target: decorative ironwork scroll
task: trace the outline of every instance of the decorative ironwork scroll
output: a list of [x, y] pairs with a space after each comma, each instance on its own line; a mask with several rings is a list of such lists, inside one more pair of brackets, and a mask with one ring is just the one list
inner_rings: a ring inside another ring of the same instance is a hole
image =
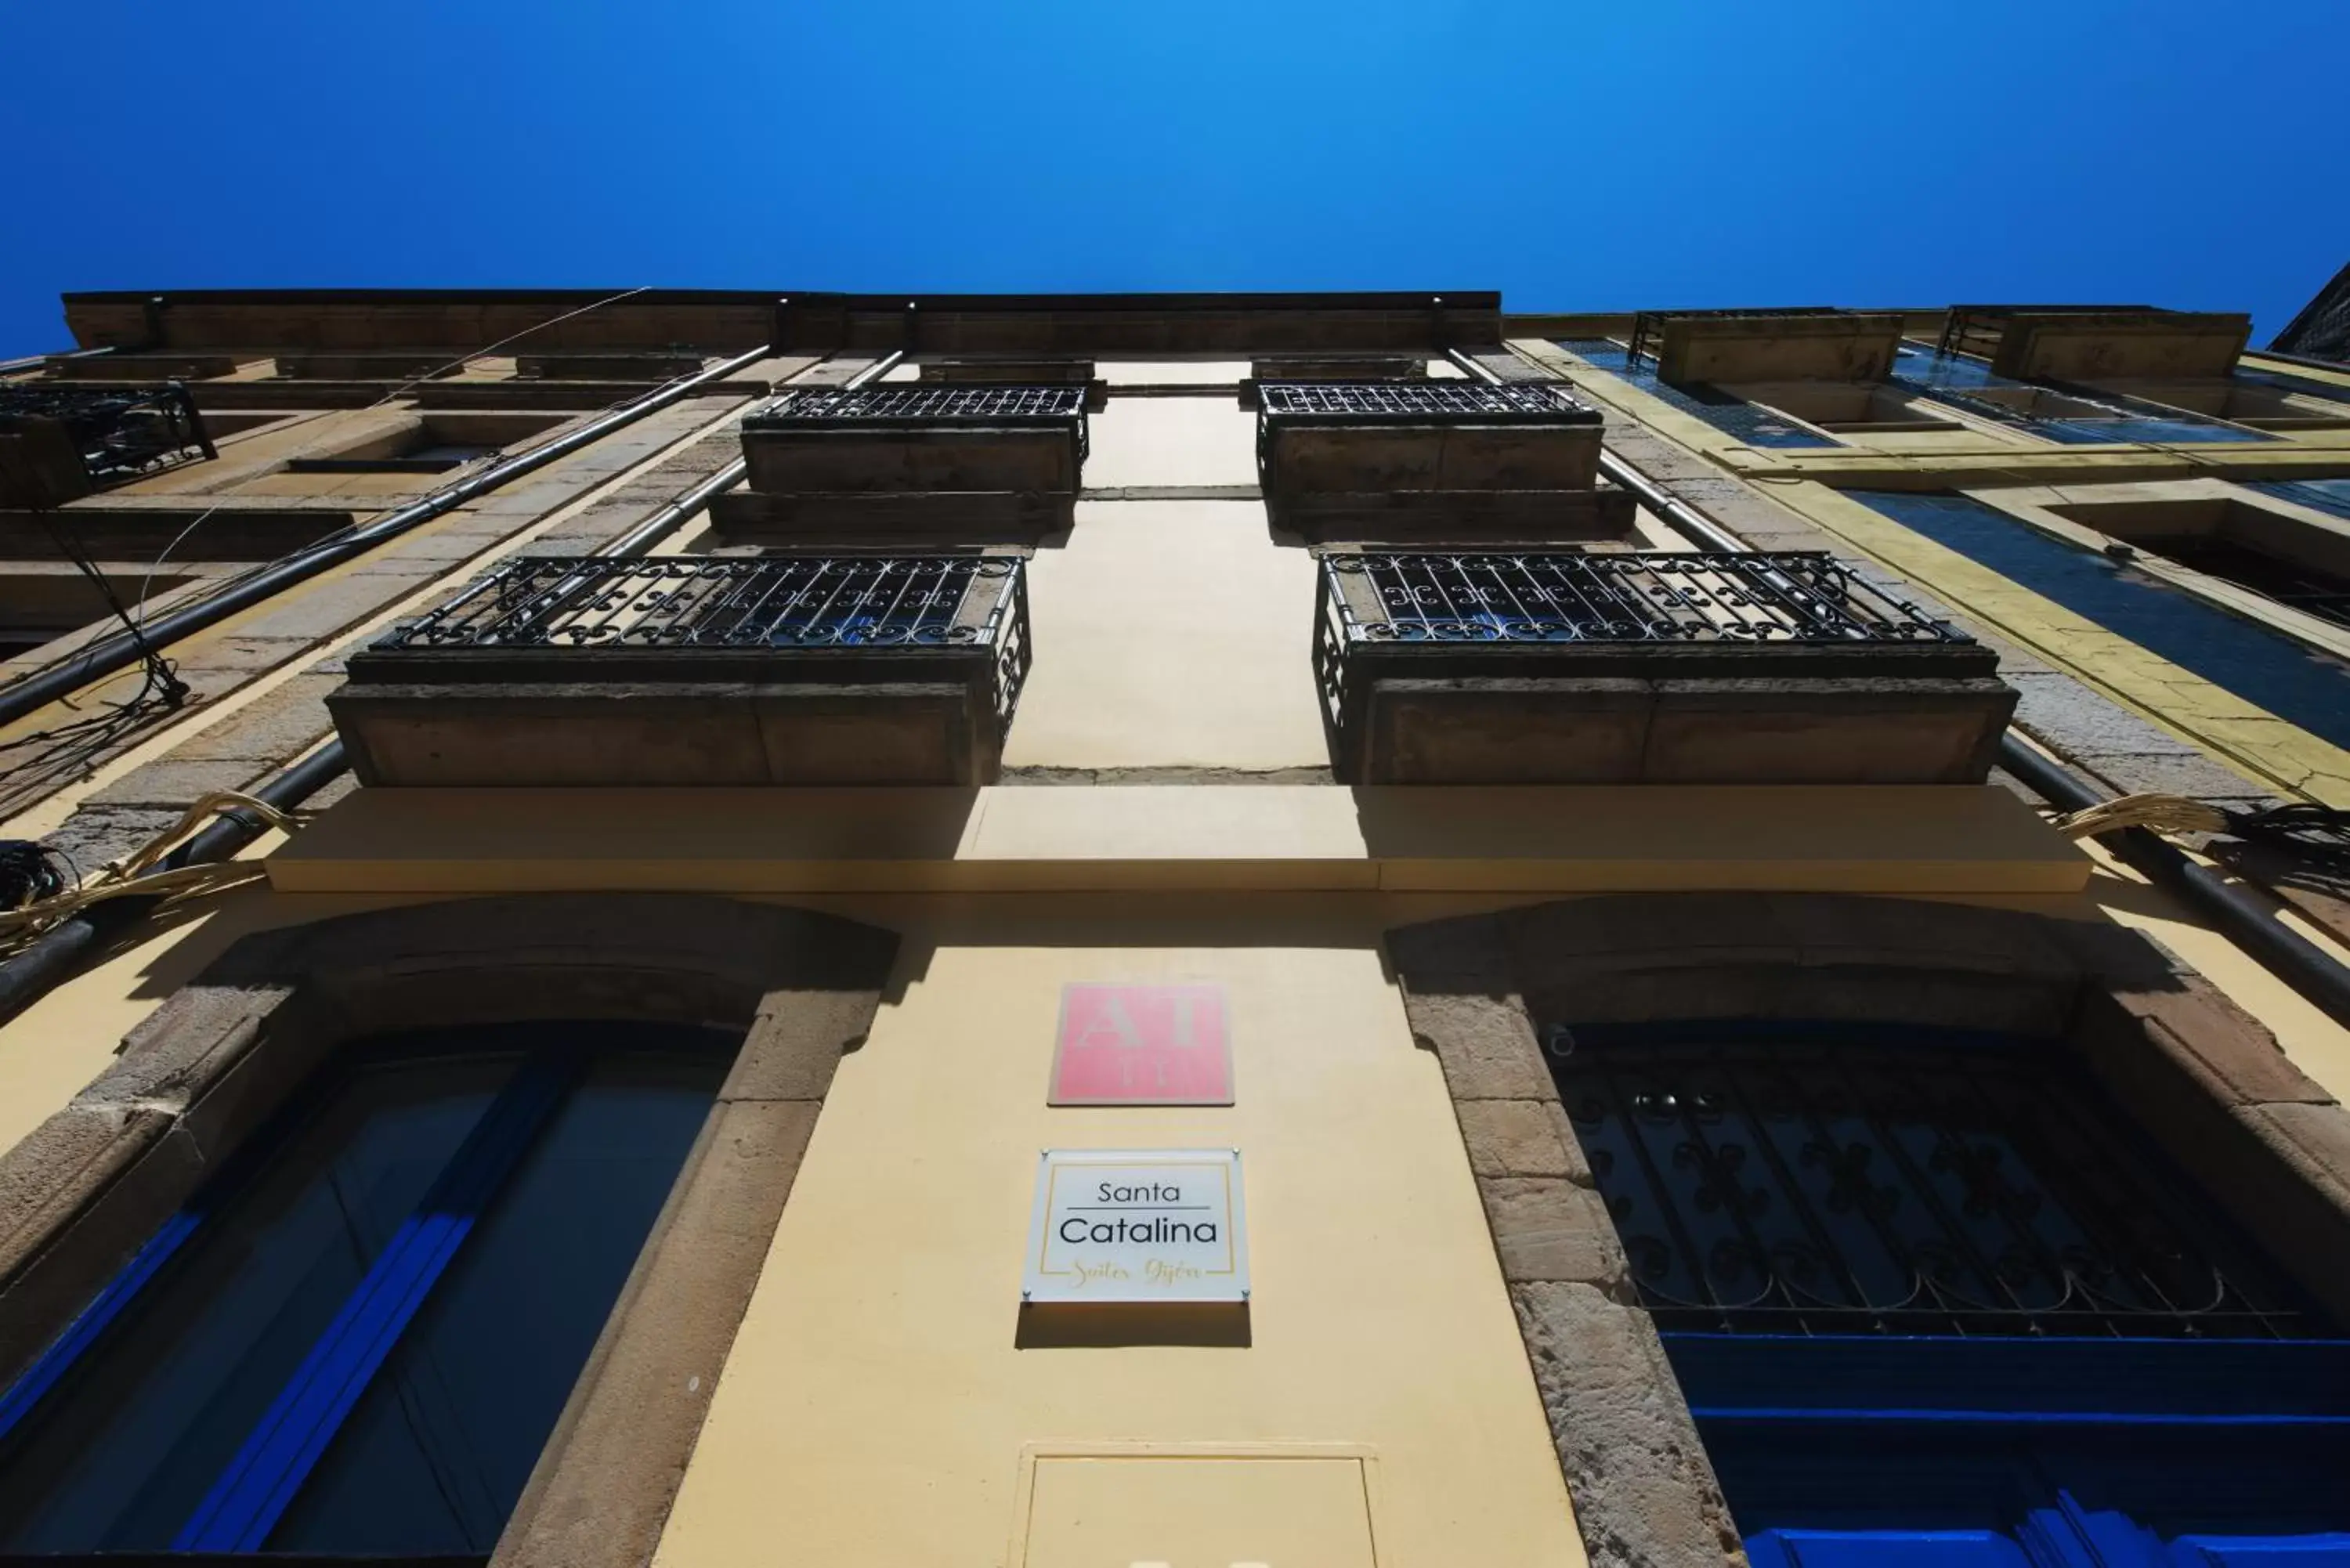
[[1490, 384], [1465, 379], [1416, 381], [1263, 382], [1257, 391], [1263, 421], [1356, 422], [1360, 421], [1598, 424], [1600, 414], [1575, 400], [1565, 386], [1553, 383]]
[[1028, 425], [1068, 428], [1076, 435], [1080, 458], [1087, 453], [1088, 436], [1084, 386], [890, 383], [878, 382], [858, 388], [786, 388], [744, 418], [743, 424], [750, 429], [795, 430], [834, 430], [941, 426]]
[[1882, 591], [1826, 553], [1648, 553], [1559, 554], [1365, 552], [1325, 556], [1326, 602], [1339, 642], [1624, 643], [1721, 642], [1856, 644], [1971, 641], [1957, 628]]
[[21, 421], [52, 421], [63, 428], [93, 488], [124, 482], [182, 462], [217, 456], [190, 392], [182, 385], [127, 390], [29, 382], [0, 382], [0, 425]]
[[995, 649], [997, 707], [1009, 719], [1030, 662], [1024, 562], [1012, 556], [928, 556], [745, 558], [525, 559], [501, 566], [429, 614], [396, 628], [374, 644], [371, 652], [572, 649], [592, 662], [598, 649], [672, 650], [679, 653], [851, 649], [881, 653], [965, 646]]

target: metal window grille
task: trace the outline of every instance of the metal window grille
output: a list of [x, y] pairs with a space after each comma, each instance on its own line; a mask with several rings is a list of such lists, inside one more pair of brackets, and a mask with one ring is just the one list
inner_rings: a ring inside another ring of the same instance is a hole
[[1851, 1040], [1852, 1029], [1784, 1027], [1762, 1041], [1689, 1025], [1661, 1043], [1648, 1031], [1549, 1031], [1553, 1070], [1645, 1300], [1663, 1328], [1721, 1333], [2254, 1338], [2324, 1337], [2327, 1331], [2291, 1288], [2230, 1245], [2214, 1218], [2106, 1113], [2090, 1084], [2022, 1043]]
[[811, 431], [973, 426], [1059, 426], [1075, 434], [1080, 461], [1088, 453], [1089, 435], [1083, 385], [905, 384], [879, 382], [858, 388], [788, 388], [745, 417], [744, 425], [755, 429]]
[[1307, 421], [1336, 422], [1389, 421], [1407, 422], [1449, 421], [1597, 424], [1601, 416], [1572, 397], [1563, 386], [1540, 383], [1489, 384], [1466, 380], [1410, 381], [1264, 382], [1259, 386], [1259, 406], [1264, 421]]
[[93, 486], [120, 483], [180, 462], [217, 456], [190, 392], [182, 385], [130, 390], [91, 389], [38, 383], [0, 382], [0, 429], [17, 421], [52, 421], [62, 426]]
[[370, 652], [577, 649], [591, 659], [599, 649], [742, 652], [761, 649], [933, 649], [958, 647], [993, 648], [997, 712], [1008, 722], [1028, 670], [1030, 650], [1023, 561], [1012, 557], [944, 556], [735, 558], [538, 559], [513, 562], [465, 588], [455, 599], [379, 639]]

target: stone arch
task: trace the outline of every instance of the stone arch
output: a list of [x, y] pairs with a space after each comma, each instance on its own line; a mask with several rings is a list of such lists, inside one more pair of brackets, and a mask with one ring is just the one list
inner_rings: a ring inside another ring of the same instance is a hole
[[1960, 904], [1859, 894], [1690, 893], [1595, 896], [1407, 927], [1387, 933], [1387, 950], [1417, 1041], [1439, 1057], [1593, 1563], [1681, 1567], [1743, 1561], [1735, 1530], [1545, 1062], [1539, 1030], [1551, 1023], [1750, 1018], [1932, 1024], [2031, 1037], [2073, 1054], [2136, 1122], [2339, 1317], [2350, 1322], [2350, 1114], [2290, 1062], [2267, 1030], [2154, 943], [2116, 925]]
[[553, 894], [411, 905], [255, 933], [237, 940], [128, 1035], [116, 1063], [0, 1159], [0, 1376], [15, 1376], [200, 1182], [348, 1042], [393, 1031], [536, 1019], [619, 1020], [711, 1026], [740, 1033], [743, 1041], [698, 1138], [494, 1555], [497, 1564], [639, 1565], [650, 1560], [840, 1055], [865, 1037], [897, 953], [895, 933], [813, 911], [702, 896]]

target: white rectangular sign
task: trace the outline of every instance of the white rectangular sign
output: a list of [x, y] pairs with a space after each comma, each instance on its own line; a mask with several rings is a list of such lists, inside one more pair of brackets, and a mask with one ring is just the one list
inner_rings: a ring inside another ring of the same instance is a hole
[[1245, 1302], [1250, 1293], [1240, 1154], [1236, 1149], [1210, 1150], [1045, 1150], [1039, 1162], [1024, 1282], [1024, 1302]]

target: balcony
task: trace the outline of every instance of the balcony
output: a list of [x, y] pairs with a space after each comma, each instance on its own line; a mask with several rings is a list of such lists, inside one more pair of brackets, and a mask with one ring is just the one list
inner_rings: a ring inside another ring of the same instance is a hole
[[51, 507], [185, 462], [217, 456], [189, 392], [177, 385], [129, 391], [17, 382], [0, 384], [0, 505]]
[[1954, 628], [1877, 590], [1826, 554], [1423, 554], [1345, 552], [1322, 559], [1313, 658], [1336, 769], [1342, 782], [1367, 784], [1962, 784], [1983, 782], [2017, 695], [1995, 676], [1996, 657]]
[[1087, 410], [1099, 412], [1107, 399], [1107, 384], [1098, 379], [1097, 363], [1087, 358], [982, 358], [926, 359], [920, 365], [920, 381], [925, 385], [1045, 386], [1077, 386], [1086, 389]]
[[1087, 442], [1086, 386], [877, 383], [860, 388], [790, 388], [744, 418], [741, 434], [748, 468], [748, 490], [720, 497], [711, 513], [713, 525], [730, 543], [1035, 544], [1070, 526]]
[[1259, 467], [1263, 493], [1274, 524], [1312, 543], [1369, 541], [1399, 543], [1564, 540], [1622, 536], [1632, 527], [1633, 506], [1627, 494], [1598, 484], [1601, 415], [1575, 400], [1564, 386], [1538, 383], [1492, 385], [1465, 380], [1265, 382], [1257, 385]]
[[697, 353], [681, 351], [673, 353], [587, 353], [519, 354], [515, 359], [515, 378], [526, 380], [600, 381], [659, 384], [697, 373], [704, 368], [704, 358]]
[[2250, 317], [2238, 313], [2174, 311], [2141, 306], [1951, 306], [1939, 348], [1943, 353], [1962, 352], [1988, 359], [1994, 373], [2022, 380], [2097, 383], [2113, 380], [2225, 378], [2230, 374], [2249, 338]]
[[363, 784], [399, 786], [972, 785], [993, 781], [1030, 659], [1024, 563], [1014, 557], [971, 556], [522, 560], [504, 566], [350, 659], [348, 681], [327, 700]]
[[1795, 308], [1645, 312], [1636, 317], [1627, 358], [1635, 363], [1644, 355], [1654, 356], [1658, 379], [1674, 386], [1783, 382], [1877, 382], [1887, 377], [1901, 339], [1903, 318], [1896, 313], [1863, 313], [1827, 308]]

